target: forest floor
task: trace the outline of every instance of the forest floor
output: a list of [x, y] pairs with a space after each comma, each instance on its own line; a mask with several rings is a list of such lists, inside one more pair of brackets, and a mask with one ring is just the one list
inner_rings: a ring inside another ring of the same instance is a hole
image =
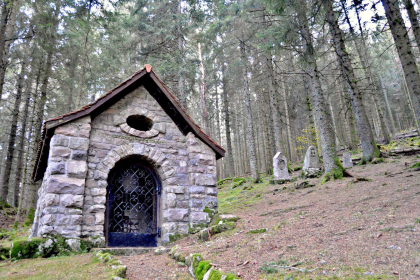
[[0, 208], [0, 230], [3, 229], [7, 230], [11, 228], [13, 225], [15, 221], [15, 212], [13, 208], [4, 208], [3, 210], [1, 206]]
[[[236, 180], [236, 188], [230, 179], [218, 185], [219, 214], [234, 214], [241, 218], [234, 229], [212, 236], [210, 241], [204, 243], [199, 241], [196, 233], [167, 246], [179, 245], [182, 254], [199, 253], [223, 271], [235, 273], [239, 278], [248, 280], [271, 279], [420, 279], [420, 171], [411, 167], [420, 161], [420, 156], [411, 155], [385, 158], [383, 163], [356, 166], [348, 171], [355, 176], [321, 184], [321, 178], [306, 179], [311, 187], [297, 188], [304, 180], [299, 178], [297, 182], [281, 185], [268, 184], [271, 176], [262, 176], [263, 183], [254, 184], [248, 179]], [[90, 254], [42, 259], [6, 261], [0, 262], [0, 279], [110, 279], [110, 268], [95, 261]], [[128, 267], [126, 279], [192, 279], [185, 266], [165, 255], [156, 255], [152, 252], [137, 256], [117, 257]], [[0, 210], [0, 227], [12, 236], [0, 240], [0, 246], [8, 247], [11, 239], [18, 240], [27, 238], [29, 228], [12, 229], [14, 217], [11, 209]], [[400, 149], [420, 145], [419, 138], [389, 145]], [[261, 233], [250, 233], [249, 230], [267, 229]], [[295, 171], [290, 176], [298, 177], [301, 171]]]
[[[269, 176], [264, 177], [261, 184], [246, 182], [234, 189], [231, 184], [219, 185], [219, 213], [236, 215], [240, 218], [235, 229], [212, 236], [210, 241], [203, 243], [198, 241], [197, 235], [191, 235], [176, 242], [171, 246], [179, 245], [184, 256], [190, 253], [199, 253], [224, 272], [232, 272], [244, 279], [420, 279], [420, 172], [410, 166], [420, 161], [418, 156], [402, 156], [386, 158], [384, 163], [356, 166], [349, 170], [355, 177], [320, 184], [320, 178], [307, 180], [313, 187], [296, 190], [294, 183], [283, 185], [272, 185], [268, 184]], [[190, 279], [186, 268], [169, 259], [166, 255], [156, 256], [150, 254], [119, 258], [128, 267], [127, 279]], [[249, 233], [250, 230], [266, 228], [265, 233]], [[300, 176], [299, 172], [293, 172], [292, 176]], [[283, 269], [278, 266], [286, 266], [294, 268]], [[304, 180], [298, 179], [298, 185]]]

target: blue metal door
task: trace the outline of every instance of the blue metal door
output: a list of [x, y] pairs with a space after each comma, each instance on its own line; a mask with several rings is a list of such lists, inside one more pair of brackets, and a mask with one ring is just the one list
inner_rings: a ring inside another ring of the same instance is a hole
[[157, 209], [160, 191], [160, 186], [158, 178], [152, 169], [132, 160], [127, 160], [116, 166], [111, 172], [108, 182], [107, 217], [107, 242], [109, 247], [137, 247], [141, 246], [148, 247], [157, 246]]

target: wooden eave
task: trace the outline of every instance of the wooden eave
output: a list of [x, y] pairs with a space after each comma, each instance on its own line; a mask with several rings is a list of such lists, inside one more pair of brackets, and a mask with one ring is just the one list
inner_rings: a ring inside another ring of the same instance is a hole
[[90, 104], [85, 106], [79, 110], [50, 119], [44, 122], [42, 134], [42, 138], [39, 145], [32, 177], [34, 181], [41, 179], [47, 167], [50, 144], [50, 140], [54, 134], [54, 130], [59, 126], [70, 122], [88, 115], [93, 119], [120, 99], [133, 90], [142, 84], [146, 89], [155, 99], [166, 113], [174, 122], [183, 134], [186, 135], [191, 132], [214, 151], [216, 155], [216, 159], [219, 159], [225, 155], [225, 150], [208, 136], [201, 129], [192, 119], [174, 96], [159, 78], [152, 70], [151, 65], [147, 65], [142, 69], [116, 87]]

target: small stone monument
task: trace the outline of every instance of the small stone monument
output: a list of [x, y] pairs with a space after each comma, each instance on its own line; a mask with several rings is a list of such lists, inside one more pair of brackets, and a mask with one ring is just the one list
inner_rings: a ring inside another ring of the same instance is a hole
[[281, 184], [292, 181], [291, 180], [288, 171], [287, 159], [281, 152], [277, 152], [275, 156], [273, 158], [273, 170], [274, 176], [272, 180], [270, 180], [270, 183], [275, 184]]
[[349, 153], [343, 153], [343, 167], [346, 168], [351, 168], [353, 167], [353, 163], [351, 158], [351, 154]]
[[321, 166], [319, 160], [318, 153], [317, 155], [317, 150], [314, 146], [310, 146], [307, 151], [305, 156], [303, 168], [303, 175], [306, 177], [318, 177], [318, 175], [320, 175]]

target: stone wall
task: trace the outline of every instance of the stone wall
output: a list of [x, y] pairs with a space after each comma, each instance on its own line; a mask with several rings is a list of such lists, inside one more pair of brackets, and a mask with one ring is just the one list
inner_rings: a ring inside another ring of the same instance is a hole
[[44, 176], [42, 184], [38, 192], [38, 199], [32, 235], [37, 236], [60, 234], [66, 237], [80, 237], [81, 233], [82, 217], [82, 211], [85, 188], [85, 179], [87, 172], [87, 157], [91, 127], [91, 120], [89, 116], [83, 118], [61, 126], [56, 129], [50, 143], [50, 148], [48, 162], [48, 166]]
[[[158, 227], [162, 227], [162, 236], [157, 243], [167, 243], [171, 234], [188, 234], [188, 227], [196, 224], [209, 222], [208, 213], [203, 211], [206, 206], [210, 209], [215, 209], [217, 205], [216, 170], [215, 152], [190, 133], [185, 137], [175, 124], [150, 94], [143, 87], [139, 87], [117, 102], [92, 120], [91, 124], [84, 119], [58, 127], [51, 142], [51, 149], [48, 166], [40, 192], [40, 197], [37, 208], [38, 234], [64, 233], [76, 235], [80, 237], [104, 237], [105, 212], [108, 174], [118, 161], [133, 156], [140, 156], [150, 163], [159, 177], [162, 187], [158, 216]], [[142, 115], [154, 121], [152, 129], [146, 132], [133, 129], [126, 124], [126, 118], [131, 115]], [[74, 146], [75, 139], [83, 139], [84, 147]], [[62, 190], [49, 191], [52, 185], [57, 187], [63, 185]], [[62, 224], [66, 218], [66, 227], [57, 225]], [[74, 159], [78, 161], [77, 165], [73, 164]]]

